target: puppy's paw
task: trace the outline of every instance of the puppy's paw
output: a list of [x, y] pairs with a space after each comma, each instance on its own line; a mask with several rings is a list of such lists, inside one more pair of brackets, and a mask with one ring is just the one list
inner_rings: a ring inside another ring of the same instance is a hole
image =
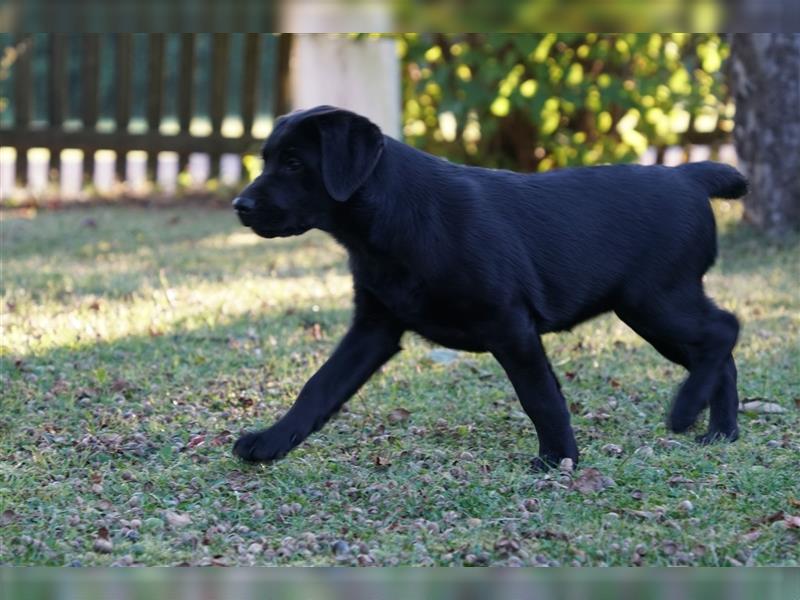
[[729, 432], [721, 431], [709, 431], [706, 433], [695, 438], [696, 442], [701, 445], [707, 445], [720, 442], [733, 442], [737, 440], [739, 436], [739, 432], [738, 428], [735, 428]]
[[283, 458], [287, 453], [302, 441], [298, 434], [289, 434], [285, 431], [273, 427], [262, 431], [247, 433], [240, 437], [234, 445], [233, 450], [234, 455], [247, 462], [269, 462]]
[[534, 473], [543, 473], [560, 467], [563, 459], [568, 458], [572, 461], [572, 468], [574, 469], [577, 465], [578, 460], [577, 456], [573, 458], [572, 457], [559, 457], [555, 455], [544, 454], [536, 457], [531, 461], [531, 468]]
[[700, 411], [680, 409], [673, 408], [667, 419], [667, 428], [675, 433], [684, 433], [694, 425], [699, 417]]

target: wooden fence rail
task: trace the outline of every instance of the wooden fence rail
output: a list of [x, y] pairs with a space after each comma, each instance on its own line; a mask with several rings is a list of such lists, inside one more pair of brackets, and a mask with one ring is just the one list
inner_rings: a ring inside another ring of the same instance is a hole
[[[233, 44], [235, 34], [172, 34], [154, 33], [134, 39], [134, 34], [82, 34], [77, 38], [68, 34], [18, 35], [14, 40], [17, 57], [10, 69], [12, 92], [7, 100], [15, 118], [0, 128], [0, 145], [16, 148], [16, 177], [23, 186], [28, 172], [27, 150], [41, 146], [50, 150], [50, 172], [60, 170], [60, 150], [76, 148], [84, 152], [83, 172], [85, 176], [92, 177], [95, 151], [112, 150], [116, 152], [116, 176], [120, 182], [126, 178], [126, 153], [133, 150], [146, 151], [149, 178], [155, 174], [159, 152], [172, 151], [178, 153], [179, 171], [186, 167], [191, 153], [208, 153], [212, 178], [218, 175], [221, 155], [227, 153], [242, 154], [257, 149], [260, 140], [253, 136], [253, 127], [259, 105], [264, 113], [264, 92], [269, 91], [268, 113], [272, 116], [285, 105], [277, 65], [286, 63], [280, 52], [288, 52], [287, 42], [269, 34], [245, 34]], [[44, 79], [46, 90], [46, 119], [34, 120], [32, 112], [34, 88], [37, 78]], [[68, 69], [68, 60], [76, 58], [75, 45], [80, 66], [78, 87], [80, 100], [77, 106], [70, 106], [71, 86], [75, 87], [75, 72]], [[239, 72], [238, 106], [229, 106], [231, 70], [234, 65]], [[234, 137], [223, 133], [223, 122], [230, 117], [239, 120], [241, 133]], [[134, 42], [146, 43], [146, 64], [135, 64]], [[38, 44], [46, 44], [45, 68], [32, 72], [33, 56], [44, 51]], [[205, 136], [191, 130], [194, 118], [204, 118], [210, 126]], [[107, 99], [109, 92], [113, 95], [112, 114], [101, 115], [101, 93]], [[131, 131], [134, 108], [143, 108], [144, 126]], [[162, 124], [169, 119], [176, 123], [174, 134], [164, 133]], [[197, 56], [200, 40], [210, 58], [206, 63]], [[196, 75], [205, 70], [205, 89], [199, 89]], [[175, 109], [165, 115], [165, 97], [175, 94], [169, 103]], [[167, 60], [167, 45], [170, 35], [174, 56]], [[97, 128], [100, 120], [114, 122], [112, 127]], [[204, 114], [198, 115], [197, 104], [209, 107]], [[102, 64], [114, 71], [101, 77]], [[145, 77], [135, 77], [135, 72], [145, 66]], [[168, 90], [165, 84], [168, 75], [173, 84]], [[73, 118], [68, 125], [68, 115], [78, 116], [79, 124]]]

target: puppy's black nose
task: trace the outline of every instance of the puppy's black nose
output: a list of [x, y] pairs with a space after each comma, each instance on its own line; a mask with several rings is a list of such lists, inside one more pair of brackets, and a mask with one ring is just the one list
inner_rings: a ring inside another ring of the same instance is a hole
[[239, 213], [246, 214], [255, 211], [255, 201], [250, 198], [241, 196], [235, 198], [232, 203], [233, 208]]

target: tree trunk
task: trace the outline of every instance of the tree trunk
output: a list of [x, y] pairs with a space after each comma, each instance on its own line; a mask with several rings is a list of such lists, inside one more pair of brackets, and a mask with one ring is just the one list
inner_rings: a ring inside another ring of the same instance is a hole
[[791, 229], [800, 228], [800, 33], [780, 34], [775, 33], [755, 34], [733, 34], [731, 41], [730, 75], [736, 107], [734, 138], [741, 168], [749, 179], [750, 191], [745, 200], [745, 218], [759, 229], [770, 235], [780, 235]]

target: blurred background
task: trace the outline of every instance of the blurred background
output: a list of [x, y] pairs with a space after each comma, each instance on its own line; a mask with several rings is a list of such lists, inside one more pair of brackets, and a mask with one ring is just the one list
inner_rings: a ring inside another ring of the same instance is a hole
[[[800, 487], [796, 474], [800, 440], [800, 243], [800, 167], [800, 34], [440, 34], [70, 33], [0, 34], [0, 565], [63, 566], [413, 565], [418, 566], [798, 566]], [[352, 308], [352, 282], [344, 250], [318, 230], [296, 238], [264, 241], [240, 225], [228, 203], [262, 167], [258, 152], [277, 115], [324, 102], [366, 114], [389, 135], [452, 161], [529, 172], [619, 162], [671, 165], [710, 158], [737, 165], [751, 180], [745, 201], [714, 201], [720, 256], [705, 280], [710, 295], [744, 324], [736, 351], [743, 437], [735, 445], [700, 447], [666, 430], [662, 413], [683, 375], [611, 314], [543, 340], [563, 384], [587, 469], [538, 477], [528, 470], [537, 439], [493, 357], [451, 352], [408, 334], [402, 354], [356, 396], [341, 415], [284, 461], [253, 469], [235, 461], [229, 449], [239, 433], [278, 419], [346, 331]], [[546, 574], [536, 581], [502, 572], [495, 593], [510, 598], [746, 598], [798, 600], [797, 570], [729, 569], [723, 582], [718, 570], [627, 571], [632, 587], [620, 592], [616, 573]], [[157, 597], [158, 574], [136, 570], [127, 589], [85, 570], [64, 581], [35, 570], [0, 570], [0, 598]], [[117, 10], [115, 23], [134, 28], [147, 11], [123, 1], [90, 11], [70, 10], [74, 3], [29, 0], [0, 4], [0, 30], [22, 29], [30, 10], [67, 28], [79, 18], [96, 30]], [[217, 582], [190, 572], [172, 597], [256, 597], [264, 581], [227, 569]], [[434, 573], [413, 578], [404, 572], [391, 581], [386, 597], [486, 597], [489, 591], [464, 575], [456, 592]], [[347, 29], [327, 2], [298, 1], [281, 5], [285, 29]], [[419, 2], [433, 23], [497, 23], [498, 13], [467, 10], [470, 0], [444, 3]], [[276, 19], [268, 3], [244, 1], [242, 13], [194, 9], [195, 18], [259, 25]], [[381, 598], [385, 588], [329, 592], [323, 585], [290, 591], [288, 577], [268, 583], [271, 596]], [[633, 27], [673, 24], [675, 2], [626, 3]], [[556, 3], [493, 2], [516, 26], [543, 24]], [[364, 29], [391, 31], [405, 12], [388, 13], [373, 2]], [[196, 24], [146, 0], [162, 29]], [[569, 4], [576, 25], [604, 24], [582, 1]], [[718, 5], [698, 2], [694, 16], [722, 20]], [[586, 476], [604, 483], [585, 496]]]
[[[797, 186], [799, 114], [796, 79], [800, 57], [800, 36], [787, 34], [372, 34], [0, 34], [0, 192], [4, 206], [13, 206], [128, 196], [168, 197], [228, 193], [259, 171], [258, 149], [278, 114], [327, 102], [368, 115], [387, 133], [421, 149], [463, 163], [526, 171], [615, 162], [677, 164], [685, 161], [711, 159], [738, 165], [751, 179], [753, 191], [746, 205], [746, 219], [767, 232], [779, 233], [797, 225], [800, 215]], [[297, 10], [294, 20], [325, 19], [319, 12]], [[738, 123], [743, 135], [737, 148], [735, 132]]]
[[93, 600], [103, 598], [150, 598], [154, 600], [179, 597], [224, 598], [243, 600], [262, 597], [265, 585], [269, 587], [271, 597], [316, 600], [362, 599], [379, 600], [403, 599], [468, 600], [491, 597], [507, 600], [534, 598], [538, 600], [616, 600], [623, 598], [658, 600], [792, 600], [797, 597], [798, 570], [770, 568], [737, 570], [597, 569], [496, 570], [492, 572], [462, 569], [457, 573], [443, 569], [363, 571], [317, 571], [283, 570], [279, 572], [249, 569], [201, 570], [63, 570], [57, 572], [42, 569], [6, 570], [1, 582], [11, 597], [32, 600], [55, 598]]

